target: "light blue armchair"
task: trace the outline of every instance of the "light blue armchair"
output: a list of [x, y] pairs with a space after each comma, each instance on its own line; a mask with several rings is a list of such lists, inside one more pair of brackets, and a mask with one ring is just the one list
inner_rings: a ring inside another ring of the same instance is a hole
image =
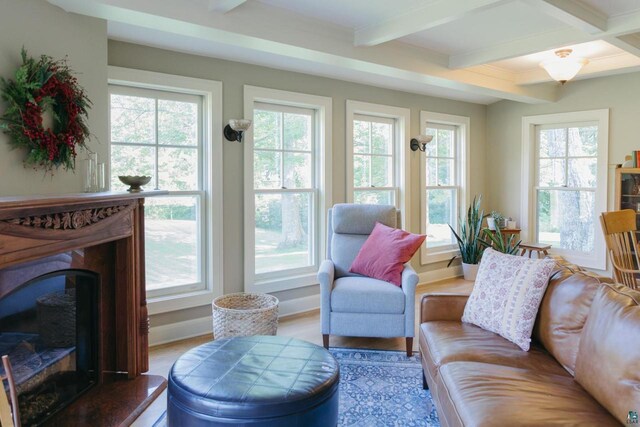
[[407, 262], [402, 274], [402, 288], [380, 280], [349, 273], [350, 266], [377, 222], [393, 227], [400, 227], [399, 215], [394, 206], [351, 204], [337, 204], [328, 212], [328, 230], [327, 259], [321, 264], [318, 274], [321, 291], [321, 325], [324, 347], [329, 348], [329, 335], [369, 337], [406, 337], [406, 354], [411, 357], [414, 333], [415, 307], [415, 289], [419, 278]]

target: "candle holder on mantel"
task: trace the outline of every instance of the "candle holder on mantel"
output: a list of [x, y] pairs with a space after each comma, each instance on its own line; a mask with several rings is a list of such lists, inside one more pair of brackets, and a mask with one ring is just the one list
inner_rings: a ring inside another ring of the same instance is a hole
[[84, 162], [84, 186], [84, 192], [88, 193], [93, 192], [99, 191], [98, 186], [97, 157], [97, 153], [93, 152], [87, 152], [87, 156]]

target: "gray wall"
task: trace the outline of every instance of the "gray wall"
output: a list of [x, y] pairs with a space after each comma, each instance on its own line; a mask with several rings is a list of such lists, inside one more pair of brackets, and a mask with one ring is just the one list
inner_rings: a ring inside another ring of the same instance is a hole
[[[99, 161], [106, 161], [108, 153], [107, 120], [107, 37], [105, 21], [67, 13], [41, 0], [0, 0], [0, 76], [7, 78], [13, 77], [16, 69], [21, 63], [20, 50], [23, 45], [30, 55], [36, 57], [42, 54], [46, 54], [58, 59], [68, 56], [68, 62], [71, 68], [78, 73], [78, 80], [94, 104], [90, 112], [88, 124], [93, 136], [88, 144], [91, 150], [98, 153]], [[79, 152], [76, 173], [57, 170], [53, 177], [46, 176], [42, 170], [37, 171], [23, 167], [24, 151], [9, 149], [8, 140], [4, 134], [0, 134], [0, 196], [39, 194], [76, 193], [82, 191], [82, 160], [85, 154]]]
[[523, 116], [610, 108], [608, 164], [609, 163], [608, 184], [609, 208], [613, 206], [614, 182], [614, 165], [624, 162], [624, 156], [634, 150], [640, 149], [640, 72], [621, 75], [569, 82], [562, 87], [559, 101], [552, 104], [530, 105], [507, 101], [502, 101], [488, 106], [487, 113], [486, 175], [487, 205], [509, 216], [520, 218], [522, 120]]
[[[411, 108], [411, 135], [419, 134], [419, 112], [425, 110], [471, 117], [471, 169], [472, 183], [471, 194], [482, 193], [484, 189], [485, 120], [486, 106], [419, 95], [269, 68], [179, 53], [109, 40], [108, 61], [109, 65], [222, 81], [223, 85], [223, 122], [243, 116], [243, 84], [333, 97], [333, 192], [334, 204], [346, 200], [345, 129], [346, 99]], [[224, 251], [225, 293], [243, 291], [243, 144], [224, 142]], [[411, 196], [414, 202], [411, 217], [414, 232], [419, 232], [419, 153], [414, 153], [411, 158], [412, 178]], [[154, 326], [210, 314], [208, 306], [185, 313], [177, 312], [154, 316], [151, 321]], [[316, 294], [319, 290], [314, 286], [275, 294], [283, 300]], [[419, 272], [444, 268], [446, 263], [420, 266], [417, 255], [413, 264]]]

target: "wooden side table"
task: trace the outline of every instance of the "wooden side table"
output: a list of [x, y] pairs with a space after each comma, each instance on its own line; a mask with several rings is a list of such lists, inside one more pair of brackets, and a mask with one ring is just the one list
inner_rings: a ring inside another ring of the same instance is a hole
[[[510, 235], [516, 235], [517, 237], [520, 235], [521, 229], [519, 228], [510, 229], [506, 228], [501, 228], [500, 231], [502, 235], [503, 235], [505, 239], [508, 239]], [[483, 232], [494, 234], [497, 232], [488, 228], [483, 228]]]
[[528, 250], [528, 257], [531, 258], [531, 253], [536, 252], [539, 259], [543, 258], [543, 255], [546, 256], [548, 255], [548, 251], [552, 246], [547, 244], [533, 243], [528, 243], [526, 244], [520, 244], [520, 249], [522, 249], [520, 255], [525, 256]]

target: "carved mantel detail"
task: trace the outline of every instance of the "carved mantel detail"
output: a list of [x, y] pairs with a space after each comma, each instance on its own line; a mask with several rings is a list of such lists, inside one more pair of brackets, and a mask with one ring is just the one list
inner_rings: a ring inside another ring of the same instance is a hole
[[118, 205], [113, 206], [64, 212], [35, 216], [30, 216], [19, 218], [13, 218], [1, 221], [6, 223], [28, 227], [36, 228], [60, 230], [79, 229], [99, 222], [126, 209], [128, 205]]

